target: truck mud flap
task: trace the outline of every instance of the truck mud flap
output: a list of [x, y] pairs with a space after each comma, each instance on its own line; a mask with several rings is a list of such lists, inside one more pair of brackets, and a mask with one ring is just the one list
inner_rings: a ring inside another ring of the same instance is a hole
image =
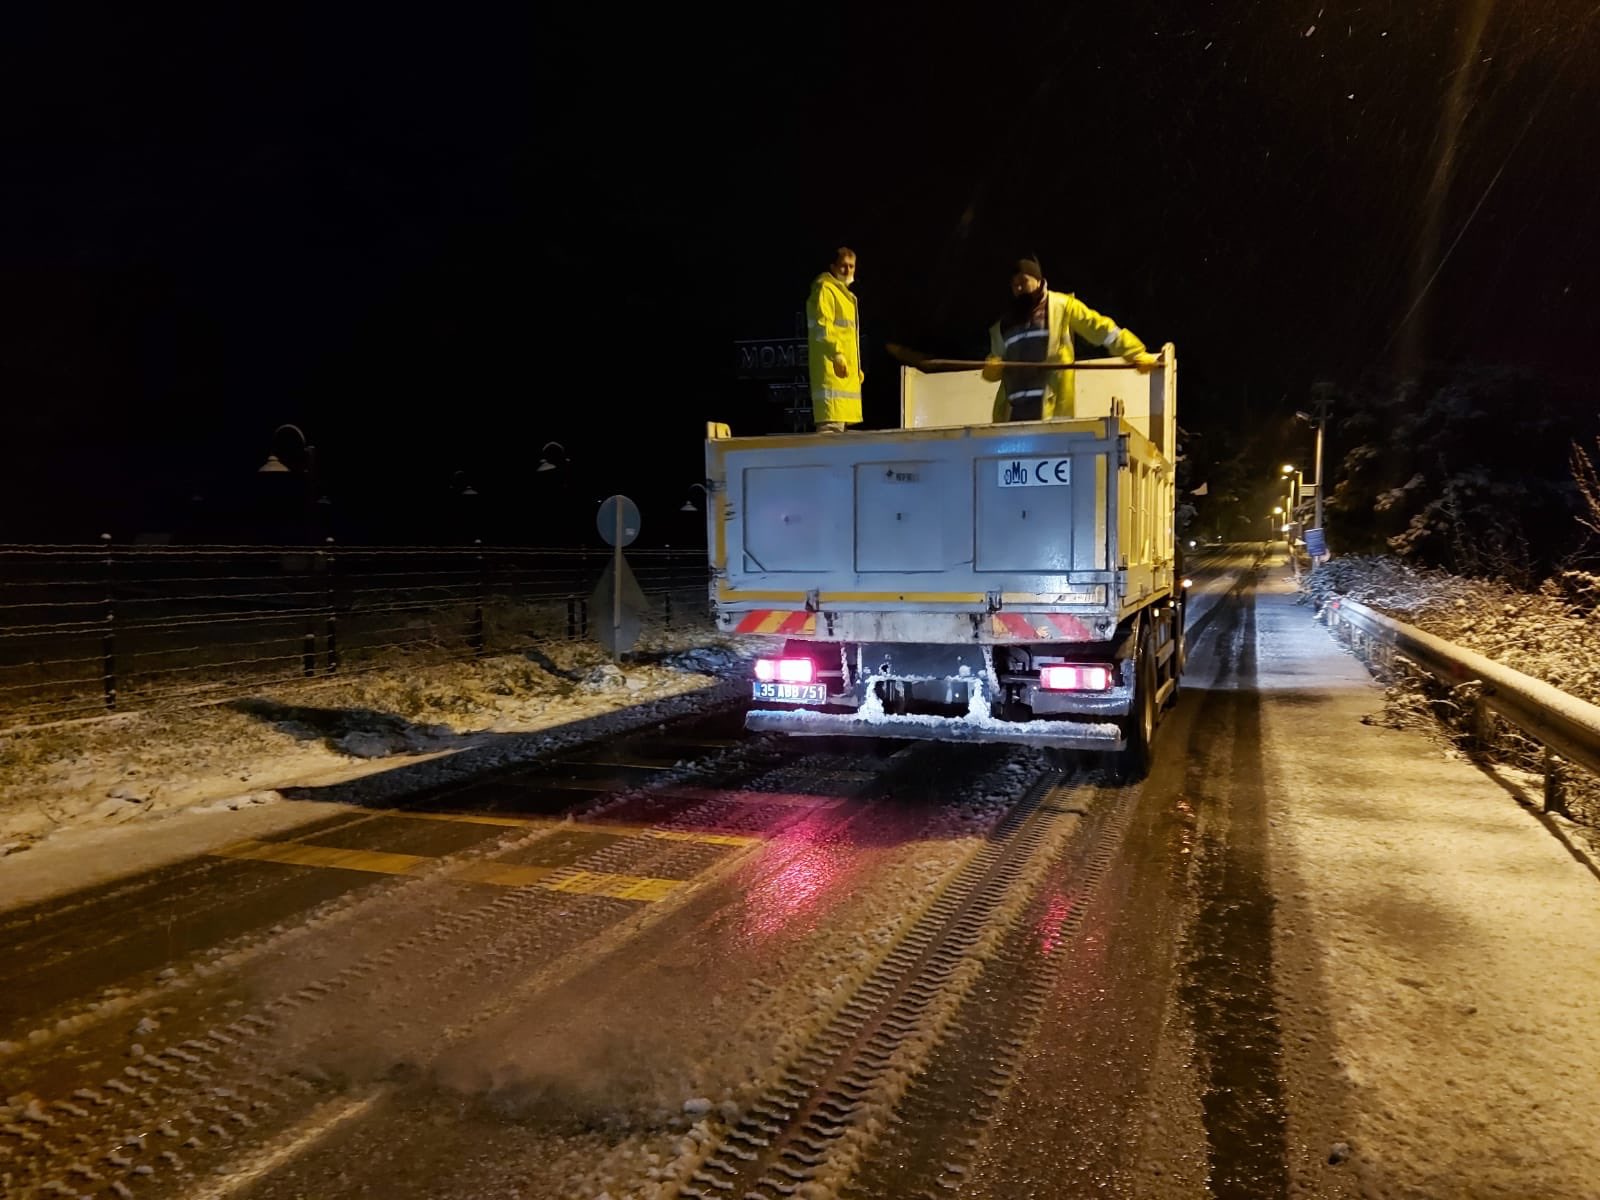
[[794, 736], [854, 736], [959, 742], [1016, 744], [1035, 747], [1116, 752], [1125, 748], [1121, 732], [1115, 725], [1035, 720], [1026, 722], [976, 721], [962, 718], [915, 715], [884, 715], [867, 718], [845, 713], [824, 713], [813, 710], [762, 709], [748, 711], [744, 726], [752, 732], [778, 732]]

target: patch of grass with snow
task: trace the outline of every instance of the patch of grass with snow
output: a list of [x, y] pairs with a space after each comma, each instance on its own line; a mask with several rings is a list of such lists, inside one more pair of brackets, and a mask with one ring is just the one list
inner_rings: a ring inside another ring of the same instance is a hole
[[635, 654], [618, 666], [593, 642], [561, 641], [475, 659], [420, 663], [408, 658], [344, 674], [272, 684], [218, 705], [159, 707], [82, 723], [14, 730], [0, 738], [0, 856], [25, 849], [35, 841], [65, 828], [126, 823], [149, 815], [204, 804], [244, 792], [269, 791], [358, 768], [363, 760], [457, 749], [484, 735], [534, 731], [702, 688], [719, 676], [740, 671], [750, 649], [718, 636], [706, 621], [646, 629]]

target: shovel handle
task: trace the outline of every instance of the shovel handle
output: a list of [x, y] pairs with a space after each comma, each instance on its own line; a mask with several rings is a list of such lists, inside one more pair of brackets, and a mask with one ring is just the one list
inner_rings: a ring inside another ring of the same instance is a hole
[[1062, 370], [1132, 369], [1137, 365], [1120, 358], [1103, 358], [1065, 363], [1049, 361], [1041, 362], [1024, 362], [950, 359], [931, 357], [902, 346], [891, 344], [887, 348], [896, 359], [921, 370], [968, 370], [995, 367], [1007, 369]]

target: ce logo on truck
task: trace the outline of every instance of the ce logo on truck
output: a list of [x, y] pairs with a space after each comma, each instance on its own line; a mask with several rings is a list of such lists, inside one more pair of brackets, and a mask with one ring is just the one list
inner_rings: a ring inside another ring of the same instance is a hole
[[1071, 457], [1056, 458], [1019, 459], [1003, 460], [999, 463], [998, 482], [1001, 487], [1059, 486], [1069, 485], [1071, 481]]

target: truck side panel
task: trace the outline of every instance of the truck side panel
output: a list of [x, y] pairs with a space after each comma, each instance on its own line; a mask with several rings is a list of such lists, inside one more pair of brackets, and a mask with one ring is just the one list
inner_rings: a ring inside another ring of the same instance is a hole
[[1114, 420], [855, 434], [837, 438], [716, 439], [708, 443], [708, 477], [716, 494], [711, 533], [720, 605], [830, 598], [833, 604], [948, 605], [964, 610], [998, 595], [1027, 596], [1041, 603], [1082, 603], [1091, 589], [1112, 583], [1118, 525], [1109, 518], [1117, 503], [1119, 427]]

